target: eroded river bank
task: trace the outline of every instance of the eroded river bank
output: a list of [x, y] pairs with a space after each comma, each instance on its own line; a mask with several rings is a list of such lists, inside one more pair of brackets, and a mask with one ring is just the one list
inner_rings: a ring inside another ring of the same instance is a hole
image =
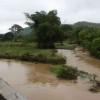
[[[100, 93], [93, 93], [89, 91], [88, 90], [91, 85], [85, 81], [84, 81], [81, 79], [80, 78], [76, 81], [60, 80], [56, 78], [56, 76], [48, 71], [48, 69], [50, 65], [44, 64], [36, 64], [29, 62], [23, 62], [12, 60], [2, 60], [4, 59], [0, 60], [0, 77], [10, 84], [13, 87], [20, 93], [24, 96], [29, 100], [100, 100]], [[78, 67], [78, 69], [86, 71], [90, 73], [93, 73], [99, 76], [100, 76], [100, 60], [98, 60], [87, 55], [73, 50], [58, 50], [58, 53], [66, 57], [67, 57], [67, 64], [70, 65]]]

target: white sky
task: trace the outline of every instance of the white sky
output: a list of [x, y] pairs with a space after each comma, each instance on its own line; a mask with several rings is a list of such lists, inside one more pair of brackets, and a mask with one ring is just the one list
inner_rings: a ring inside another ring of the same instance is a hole
[[47, 12], [51, 10], [57, 9], [56, 10], [58, 11], [58, 15], [61, 19], [61, 22], [65, 24], [65, 23], [70, 24], [80, 21], [87, 21], [91, 22], [100, 23], [100, 0], [0, 0], [0, 33], [4, 33], [10, 30], [7, 30], [14, 24], [18, 24], [24, 27], [25, 27], [25, 23], [26, 19], [24, 15], [24, 12], [31, 13], [31, 14], [37, 11], [39, 11], [43, 10]]

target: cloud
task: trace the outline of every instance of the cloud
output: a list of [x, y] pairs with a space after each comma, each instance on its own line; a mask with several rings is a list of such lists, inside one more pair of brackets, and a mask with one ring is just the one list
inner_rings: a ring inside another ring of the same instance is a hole
[[74, 23], [78, 21], [83, 21], [81, 20], [89, 21], [93, 22], [100, 23], [100, 14], [99, 16], [100, 9], [100, 5], [99, 0], [0, 0], [0, 33], [5, 32], [9, 31], [8, 30], [8, 27], [10, 27], [14, 24], [19, 24], [23, 26], [25, 26], [25, 24], [24, 24], [26, 20], [25, 17], [23, 13], [26, 12], [30, 13], [34, 13], [34, 12], [43, 10], [49, 12], [47, 11], [55, 9], [58, 10], [58, 15], [61, 19], [62, 23]]

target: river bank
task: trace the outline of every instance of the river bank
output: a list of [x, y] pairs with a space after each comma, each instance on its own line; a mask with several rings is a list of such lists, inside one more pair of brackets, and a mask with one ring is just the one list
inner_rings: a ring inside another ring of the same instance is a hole
[[22, 43], [18, 42], [7, 42], [9, 43], [5, 42], [1, 42], [3, 43], [0, 43], [0, 58], [3, 59], [3, 58], [8, 59], [14, 59], [24, 61], [28, 61], [38, 63], [47, 63], [51, 64], [49, 63], [54, 64], [64, 64], [66, 63], [66, 59], [63, 57], [59, 56], [56, 54], [56, 50], [52, 49], [39, 49], [36, 47], [36, 43], [26, 43], [20, 42]]
[[[87, 83], [89, 82], [82, 80], [84, 79], [79, 78], [76, 80], [65, 80], [56, 78], [56, 76], [48, 71], [48, 69], [50, 65], [46, 64], [37, 64], [29, 62], [18, 61], [14, 60], [7, 60], [1, 59], [0, 62], [0, 76], [6, 81], [20, 93], [27, 98], [27, 100], [65, 100], [99, 100], [100, 98], [100, 93], [93, 93], [88, 90], [91, 86], [93, 84]], [[91, 57], [84, 54], [80, 54], [80, 52], [77, 56], [77, 53], [73, 50], [65, 50], [59, 49], [58, 52], [59, 54], [67, 57], [67, 64], [70, 65], [77, 67], [82, 70], [93, 74], [94, 73], [99, 76], [100, 76], [100, 61], [96, 59]]]

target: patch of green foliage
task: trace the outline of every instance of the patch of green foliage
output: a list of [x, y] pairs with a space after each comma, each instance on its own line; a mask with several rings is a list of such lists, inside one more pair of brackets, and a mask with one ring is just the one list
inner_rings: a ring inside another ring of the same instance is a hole
[[21, 56], [20, 57], [19, 59], [26, 61], [33, 61], [43, 63], [57, 64], [65, 64], [66, 63], [66, 59], [62, 57], [56, 55], [54, 56], [46, 54], [48, 55], [46, 55], [42, 53], [37, 54], [35, 55], [27, 53], [28, 54], [25, 54]]
[[91, 55], [99, 59], [100, 59], [100, 28], [92, 27], [77, 27], [74, 34], [76, 34], [74, 39], [78, 40], [76, 42], [80, 45], [81, 45], [85, 48], [89, 50]]
[[18, 42], [10, 41], [6, 41], [4, 42], [0, 42], [0, 47], [31, 47], [35, 49], [36, 49], [37, 45], [37, 43], [35, 42], [27, 42], [29, 43], [25, 42]]
[[58, 49], [63, 49], [74, 50], [76, 46], [75, 44], [59, 44], [58, 46], [57, 44], [55, 48]]
[[100, 23], [95, 23], [83, 21], [80, 21], [76, 23], [75, 22], [74, 27], [81, 27], [79, 26], [83, 27], [85, 26], [92, 27], [96, 27], [100, 28]]
[[26, 61], [38, 62], [45, 63], [60, 64], [65, 64], [66, 62], [66, 58], [56, 55], [56, 50], [50, 49], [40, 49], [36, 48], [36, 43], [32, 43], [16, 42], [3, 42], [1, 43], [0, 44], [0, 48], [1, 46], [0, 51], [0, 58], [14, 59], [18, 59]]
[[55, 43], [55, 48], [58, 49], [63, 49], [74, 50], [76, 46], [76, 44], [70, 44], [69, 41], [64, 41], [61, 43]]
[[63, 33], [61, 29], [61, 23], [60, 19], [57, 15], [57, 11], [55, 10], [51, 10], [53, 11], [49, 11], [47, 14], [45, 11], [36, 12], [32, 14], [25, 13], [25, 14], [27, 18], [27, 19], [31, 20], [31, 24], [30, 22], [26, 22], [28, 25], [35, 29], [36, 35], [36, 40], [39, 48], [46, 48], [44, 49], [51, 48], [55, 48], [55, 47], [54, 43], [63, 41]]
[[89, 90], [89, 91], [97, 93], [98, 92], [100, 92], [100, 80], [96, 79], [97, 76], [94, 74], [90, 74], [87, 72], [79, 70], [75, 67], [66, 65], [54, 65], [49, 68], [50, 72], [55, 73], [56, 74], [58, 78], [63, 78], [69, 80], [75, 80], [79, 77], [83, 78], [81, 79], [87, 79], [85, 80], [89, 82], [87, 83], [91, 83], [92, 85]]
[[56, 77], [63, 78], [70, 80], [77, 79], [78, 75], [78, 69], [74, 67], [66, 65], [58, 65], [50, 67], [50, 71], [56, 74], [58, 76]]
[[90, 51], [91, 55], [95, 56], [96, 58], [100, 59], [100, 37], [96, 38], [92, 41], [92, 42]]
[[66, 58], [58, 56], [53, 57], [55, 56], [50, 56], [52, 57], [48, 57], [48, 61], [53, 63], [54, 64], [65, 64], [66, 62]]
[[92, 85], [89, 89], [89, 91], [94, 92], [95, 93], [100, 92], [100, 80], [98, 80], [97, 76], [98, 78], [98, 76], [94, 74], [89, 74], [88, 72], [80, 71], [79, 70], [79, 75], [81, 78], [88, 79], [89, 83], [93, 84]]

